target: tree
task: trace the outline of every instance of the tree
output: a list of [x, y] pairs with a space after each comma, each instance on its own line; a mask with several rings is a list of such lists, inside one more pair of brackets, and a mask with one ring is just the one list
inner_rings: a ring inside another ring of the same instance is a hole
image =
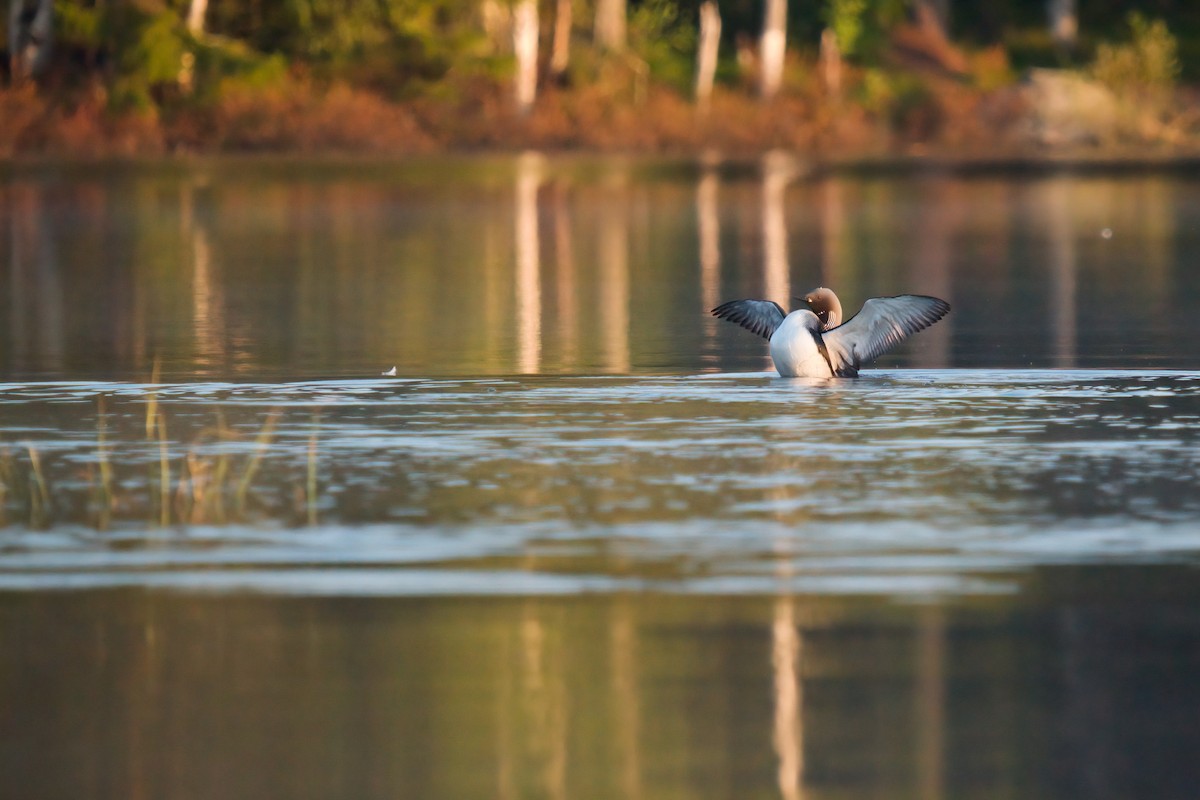
[[1074, 48], [1078, 30], [1078, 23], [1075, 0], [1047, 0], [1047, 11], [1051, 36], [1059, 48], [1069, 50]]
[[697, 101], [702, 109], [706, 109], [712, 92], [718, 54], [722, 23], [717, 4], [714, 0], [705, 0], [699, 8], [700, 22], [695, 92]]
[[556, 0], [555, 9], [555, 18], [550, 65], [550, 74], [559, 80], [564, 76], [569, 65], [570, 55], [570, 39], [573, 19], [572, 6], [572, 0]]
[[15, 83], [35, 76], [43, 71], [49, 63], [53, 43], [54, 21], [53, 0], [10, 0], [8, 31], [9, 35], [10, 73]]
[[786, 25], [787, 5], [786, 0], [765, 0], [764, 26], [760, 42], [760, 92], [763, 98], [768, 100], [774, 97], [781, 86], [786, 45]]
[[191, 0], [189, 7], [187, 18], [187, 27], [189, 31], [193, 36], [198, 37], [204, 33], [205, 18], [208, 4], [208, 0]]
[[625, 49], [627, 38], [626, 11], [626, 0], [597, 0], [595, 9], [594, 28], [594, 36], [596, 44], [600, 47], [615, 52], [620, 52]]
[[516, 104], [519, 112], [525, 114], [531, 110], [536, 96], [539, 23], [537, 4], [536, 0], [520, 0], [513, 10], [513, 32], [514, 52], [517, 64], [515, 83]]

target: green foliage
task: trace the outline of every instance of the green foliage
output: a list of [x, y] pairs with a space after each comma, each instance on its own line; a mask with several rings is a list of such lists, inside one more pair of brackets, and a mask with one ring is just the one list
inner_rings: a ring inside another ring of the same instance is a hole
[[873, 67], [864, 71], [859, 100], [865, 109], [873, 114], [887, 119], [892, 128], [898, 130], [911, 127], [916, 120], [927, 118], [937, 110], [936, 98], [927, 83], [917, 76], [903, 72], [887, 72]]
[[[412, 65], [418, 72], [427, 71], [430, 63], [441, 62], [440, 70], [444, 74], [449, 57], [470, 51], [474, 41], [481, 37], [474, 19], [474, 4], [469, 0], [376, 0], [370, 3], [359, 0], [274, 0], [266, 3], [248, 4], [240, 0], [210, 0], [210, 27], [213, 31], [248, 43], [252, 47], [265, 53], [279, 53], [291, 59], [334, 69], [382, 57], [392, 58], [401, 75]], [[257, 13], [249, 13], [251, 5], [257, 6]]]
[[834, 32], [843, 57], [855, 58], [866, 63], [874, 63], [885, 45], [889, 31], [902, 19], [906, 11], [906, 0], [828, 0], [822, 11], [822, 22]]
[[69, 43], [93, 51], [102, 46], [102, 38], [103, 18], [101, 8], [90, 7], [60, 2], [55, 4], [55, 18], [56, 34], [60, 42]]
[[279, 55], [265, 56], [236, 41], [213, 37], [207, 37], [195, 45], [195, 80], [198, 99], [205, 100], [212, 99], [225, 91], [247, 89], [261, 90], [281, 86], [287, 78], [287, 61]]
[[285, 0], [280, 5], [288, 35], [279, 42], [281, 49], [308, 60], [330, 62], [344, 61], [385, 44], [392, 35], [391, 18], [391, 4], [355, 2], [351, 0]]
[[1011, 85], [1017, 78], [1006, 53], [1002, 47], [995, 46], [987, 48], [976, 53], [971, 57], [969, 70], [973, 85], [978, 89], [985, 91], [992, 91], [1002, 87]]
[[261, 50], [279, 52], [313, 67], [319, 75], [345, 78], [353, 82], [397, 97], [445, 76], [457, 59], [469, 58], [483, 34], [473, 24], [467, 0], [380, 0], [371, 4], [349, 0], [287, 0], [271, 7], [270, 20], [264, 28], [277, 32], [259, 41]]
[[110, 104], [117, 110], [152, 110], [155, 105], [152, 96], [155, 89], [164, 85], [177, 83], [187, 47], [182, 22], [171, 10], [147, 11], [132, 3], [113, 5], [101, 19], [100, 31], [115, 69], [110, 92]]
[[[294, 81], [316, 95], [335, 84], [393, 98], [450, 97], [507, 81], [512, 59], [489, 45], [480, 21], [479, 0], [209, 0], [204, 36], [192, 37], [183, 22], [191, 0], [55, 0], [55, 12], [61, 64], [76, 71], [59, 86], [106, 85], [111, 107], [152, 111], [219, 100], [224, 91], [278, 89]], [[590, 3], [576, 0], [576, 41], [568, 71], [571, 86], [617, 87], [607, 94], [626, 92], [636, 101], [652, 81], [686, 91], [693, 80], [696, 39], [695, 4], [672, 0], [628, 0], [628, 49], [618, 59], [590, 48], [583, 41], [590, 22]], [[788, 48], [813, 59], [822, 28], [833, 30], [843, 55], [865, 69], [857, 92], [868, 112], [898, 121], [923, 115], [939, 101], [921, 81], [875, 70], [911, 0], [822, 0], [789, 9]], [[1200, 64], [1180, 56], [1200, 51], [1200, 12], [1180, 4], [1171, 8], [1171, 25], [1136, 14], [1128, 15], [1126, 42], [1099, 45], [1086, 73], [1130, 100], [1160, 105], [1179, 78], [1181, 62]], [[1024, 66], [1088, 58], [1091, 37], [1105, 34], [1120, 20], [1114, 3], [1092, 10], [1084, 22], [1080, 48], [1065, 55], [1045, 31], [1044, 0], [1023, 0], [954, 15], [956, 36], [971, 38], [970, 26], [991, 26], [994, 41], [1004, 32], [1005, 48], [973, 62], [974, 87], [985, 90], [1005, 85]], [[756, 40], [762, 25], [762, 0], [722, 0], [724, 52], [719, 66], [721, 79], [733, 84], [745, 76], [734, 60], [735, 41]], [[543, 61], [548, 52], [553, 3], [541, 0]]]
[[186, 50], [182, 27], [177, 17], [168, 11], [147, 18], [130, 31], [131, 35], [125, 46], [116, 51], [117, 61], [123, 74], [137, 76], [149, 86], [177, 81], [183, 54]]
[[628, 23], [628, 32], [631, 49], [645, 61], [653, 78], [685, 91], [692, 79], [694, 67], [693, 60], [697, 38], [696, 26], [688, 19], [681, 18], [679, 5], [671, 0], [645, 0], [630, 11]]
[[830, 0], [825, 9], [824, 20], [828, 27], [833, 30], [842, 55], [849, 57], [855, 54], [864, 30], [864, 15], [868, 8], [868, 0]]
[[1132, 40], [1121, 44], [1103, 43], [1098, 46], [1090, 72], [1094, 78], [1120, 94], [1130, 94], [1144, 90], [1168, 90], [1174, 87], [1180, 72], [1177, 41], [1163, 20], [1149, 20], [1138, 12], [1132, 12], [1127, 18]]

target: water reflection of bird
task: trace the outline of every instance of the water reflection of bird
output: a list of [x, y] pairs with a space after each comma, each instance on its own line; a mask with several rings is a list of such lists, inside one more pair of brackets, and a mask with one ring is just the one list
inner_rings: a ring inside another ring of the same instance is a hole
[[917, 295], [872, 298], [866, 301], [861, 311], [842, 325], [842, 305], [833, 291], [820, 287], [799, 298], [806, 306], [788, 313], [774, 301], [745, 299], [726, 302], [712, 310], [713, 316], [733, 322], [769, 340], [771, 356], [778, 372], [785, 377], [856, 377], [861, 367], [886, 352], [907, 337], [935, 323], [949, 312], [951, 305], [939, 298]]

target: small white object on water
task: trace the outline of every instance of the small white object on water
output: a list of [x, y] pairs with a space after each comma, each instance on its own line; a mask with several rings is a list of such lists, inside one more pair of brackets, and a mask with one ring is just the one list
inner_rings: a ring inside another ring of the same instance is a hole
[[1100, 234], [1103, 239], [1111, 239], [1113, 235], [1113, 232], [1111, 228], [1106, 227], [1101, 230]]
[[386, 377], [395, 377], [397, 373], [397, 368], [394, 366], [389, 369], [381, 374], [381, 376]]

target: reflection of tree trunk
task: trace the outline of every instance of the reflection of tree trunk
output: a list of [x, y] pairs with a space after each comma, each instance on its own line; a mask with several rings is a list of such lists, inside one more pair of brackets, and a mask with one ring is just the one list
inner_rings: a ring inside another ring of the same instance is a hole
[[760, 93], [764, 99], [772, 99], [781, 87], [786, 44], [786, 17], [787, 7], [786, 0], [766, 0], [763, 32], [760, 43]]
[[798, 800], [803, 797], [804, 760], [803, 755], [802, 686], [800, 671], [802, 645], [795, 619], [794, 599], [780, 596], [776, 602], [772, 633], [772, 668], [774, 679], [774, 727], [772, 740], [778, 761], [777, 780], [780, 795], [786, 800]]
[[1177, 184], [1168, 180], [1154, 179], [1145, 182], [1136, 193], [1114, 187], [1108, 190], [1106, 208], [1111, 209], [1118, 197], [1135, 206], [1130, 212], [1138, 221], [1137, 230], [1145, 235], [1145, 245], [1139, 252], [1144, 269], [1140, 277], [1142, 285], [1153, 300], [1153, 308], [1156, 316], [1165, 314], [1169, 299], [1171, 267], [1177, 257], [1173, 251], [1174, 244], [1179, 241], [1175, 229], [1177, 218], [1173, 210], [1176, 206]]
[[198, 364], [209, 369], [225, 368], [227, 359], [225, 340], [224, 303], [219, 283], [213, 280], [209, 237], [207, 227], [199, 218], [195, 207], [197, 191], [196, 185], [186, 185], [181, 192], [181, 213], [184, 237], [190, 236], [193, 260], [192, 302], [193, 318], [193, 338]]
[[700, 20], [695, 93], [697, 102], [702, 110], [707, 110], [711, 96], [717, 62], [722, 23], [717, 5], [714, 0], [706, 0], [700, 5], [699, 14]]
[[1050, 305], [1053, 330], [1054, 349], [1052, 356], [1054, 366], [1062, 368], [1073, 367], [1076, 363], [1076, 258], [1072, 212], [1073, 206], [1070, 196], [1070, 183], [1059, 180], [1050, 183], [1049, 189], [1047, 221], [1049, 228], [1051, 271]]
[[542, 160], [539, 154], [527, 153], [518, 160], [515, 199], [516, 210], [515, 233], [516, 268], [516, 311], [518, 331], [517, 342], [517, 371], [526, 374], [538, 373], [540, 367], [541, 349], [541, 302], [538, 203], [538, 191], [542, 177]]
[[[701, 275], [701, 293], [702, 311], [707, 312], [719, 304], [720, 278], [720, 251], [719, 247], [720, 225], [717, 200], [719, 183], [718, 176], [709, 170], [702, 178], [697, 187], [696, 201]], [[715, 325], [710, 325], [707, 332], [710, 337], [715, 330]]]
[[482, 223], [482, 263], [484, 271], [484, 300], [482, 310], [482, 319], [485, 362], [489, 369], [507, 370], [512, 368], [511, 353], [504, 348], [507, 340], [505, 333], [511, 311], [509, 290], [511, 276], [507, 268], [513, 264], [514, 243], [510, 238], [510, 232], [515, 233], [515, 225], [509, 227], [510, 219], [501, 219], [499, 213], [484, 213]]
[[846, 229], [846, 213], [843, 195], [843, 184], [839, 178], [830, 178], [822, 182], [819, 196], [820, 210], [819, 215], [821, 234], [821, 278], [824, 286], [832, 287], [836, 293], [846, 284], [848, 278], [845, 227]]
[[795, 166], [790, 156], [774, 150], [765, 156], [763, 162], [763, 237], [764, 259], [764, 287], [766, 299], [773, 300], [786, 308], [791, 303], [785, 207], [786, 188], [795, 175]]
[[517, 777], [517, 758], [515, 750], [517, 705], [513, 687], [515, 683], [514, 665], [518, 664], [512, 636], [501, 636], [499, 645], [498, 662], [502, 667], [494, 672], [497, 699], [495, 732], [496, 772], [496, 797], [501, 800], [519, 797]]
[[624, 176], [617, 176], [617, 186], [604, 198], [599, 230], [598, 254], [600, 273], [600, 308], [604, 349], [603, 363], [606, 371], [618, 373], [628, 372], [630, 365], [629, 342], [629, 282], [628, 251], [629, 229], [627, 212], [628, 194]]
[[11, 193], [13, 204], [10, 221], [11, 344], [13, 355], [13, 367], [17, 369], [60, 370], [63, 362], [65, 318], [63, 302], [63, 290], [53, 232], [47, 218], [41, 189], [27, 185], [14, 187]]
[[631, 610], [627, 601], [617, 600], [614, 604], [614, 615], [611, 628], [611, 644], [613, 695], [616, 714], [617, 749], [620, 754], [621, 796], [633, 800], [641, 796], [640, 730], [639, 723], [640, 710], [637, 675], [636, 632]]
[[[699, 247], [702, 312], [707, 316], [709, 311], [719, 304], [721, 276], [720, 261], [720, 218], [718, 201], [719, 179], [714, 171], [707, 170], [697, 186], [696, 200]], [[714, 369], [718, 368], [718, 358], [713, 348], [717, 329], [715, 322], [710, 316], [708, 324], [704, 326], [704, 345], [701, 358], [708, 368]]]
[[626, 44], [626, 0], [597, 0], [595, 8], [594, 29], [595, 42], [599, 47], [616, 52], [624, 51]]
[[[786, 222], [784, 200], [787, 185], [791, 178], [790, 169], [783, 165], [781, 154], [772, 152], [764, 159], [763, 204], [764, 292], [766, 299], [773, 300], [788, 310], [791, 304]], [[774, 365], [768, 353], [764, 358], [769, 369]]]
[[[913, 273], [921, 292], [948, 299], [951, 293], [952, 243], [963, 205], [958, 195], [958, 182], [942, 179], [937, 179], [925, 184], [925, 206], [932, 212], [921, 215], [913, 258]], [[926, 368], [945, 368], [949, 362], [954, 318], [946, 319], [921, 334], [920, 345], [914, 350], [913, 365]]]
[[944, 796], [945, 700], [945, 626], [944, 611], [938, 607], [929, 607], [921, 612], [918, 637], [917, 738], [918, 796], [926, 800], [938, 800]]
[[53, 45], [54, 15], [52, 0], [10, 0], [8, 31], [8, 45], [11, 79], [15, 83], [39, 74], [48, 66]]
[[541, 773], [541, 785], [548, 797], [561, 799], [566, 797], [566, 751], [567, 725], [564, 669], [556, 648], [551, 648], [547, 642], [548, 630], [532, 602], [526, 608], [520, 627], [522, 666], [521, 672], [522, 684], [523, 717], [528, 724], [527, 744], [534, 763], [534, 769]]
[[572, 0], [556, 0], [555, 9], [555, 21], [550, 68], [551, 74], [557, 79], [561, 79], [565, 74], [569, 65], [570, 51], [570, 40], [573, 14]]
[[562, 182], [555, 185], [554, 202], [554, 221], [558, 332], [557, 337], [560, 349], [559, 362], [563, 367], [574, 368], [578, 361], [578, 328], [579, 324], [575, 268], [570, 211], [567, 188]]
[[515, 91], [516, 103], [519, 113], [524, 114], [530, 111], [536, 98], [538, 45], [538, 12], [536, 0], [522, 0], [513, 9], [513, 39], [516, 62]]

